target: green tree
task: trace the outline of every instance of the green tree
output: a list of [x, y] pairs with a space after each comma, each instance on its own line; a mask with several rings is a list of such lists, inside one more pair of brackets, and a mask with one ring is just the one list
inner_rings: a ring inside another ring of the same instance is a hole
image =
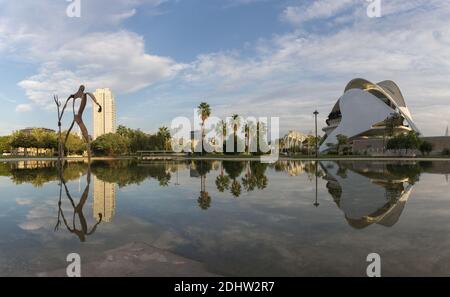
[[222, 145], [223, 153], [227, 152], [226, 151], [226, 140], [225, 140], [227, 136], [227, 125], [226, 121], [222, 120], [216, 125], [215, 130], [216, 128], [216, 133], [221, 136], [222, 140]]
[[419, 150], [421, 151], [422, 155], [428, 155], [432, 152], [433, 148], [433, 144], [427, 141], [423, 141], [420, 145]]
[[205, 139], [204, 127], [205, 121], [210, 117], [211, 113], [211, 109], [209, 104], [205, 102], [202, 102], [198, 107], [198, 115], [199, 115], [202, 122], [201, 123], [201, 144], [202, 154], [204, 151], [204, 137]]
[[171, 150], [170, 146], [170, 142], [171, 136], [168, 127], [162, 126], [164, 127], [160, 127], [158, 131], [157, 136], [159, 138], [161, 145], [161, 147], [164, 149], [162, 150], [170, 151]]
[[[74, 133], [70, 133], [65, 144], [65, 149], [68, 156], [72, 153], [79, 154], [83, 154], [87, 147], [83, 139], [81, 139], [78, 135]], [[66, 137], [67, 131], [65, 131], [61, 134], [63, 134], [63, 139]]]
[[16, 149], [20, 148], [24, 148], [24, 153], [27, 158], [28, 155], [28, 149], [33, 148], [31, 147], [36, 147], [36, 139], [32, 135], [19, 131], [15, 131], [11, 136], [10, 143], [11, 147]]
[[42, 140], [44, 149], [45, 148], [51, 150], [51, 154], [53, 157], [54, 151], [58, 149], [58, 136], [56, 133], [52, 132], [46, 132], [43, 136]]
[[344, 135], [340, 134], [338, 134], [337, 136], [336, 134], [337, 141], [338, 139], [337, 150], [338, 154], [340, 153], [340, 149], [343, 145], [344, 146], [348, 144], [348, 137]]
[[[265, 123], [263, 122], [258, 121], [256, 125], [256, 150], [257, 154], [261, 154], [262, 153], [261, 144], [261, 137], [267, 133], [267, 127]], [[263, 139], [265, 142], [264, 136]]]
[[408, 150], [414, 150], [419, 149], [423, 141], [419, 138], [419, 133], [413, 132], [415, 131], [411, 131], [406, 134], [406, 143], [405, 147], [406, 151], [407, 154]]
[[248, 153], [250, 153], [251, 147], [251, 141], [252, 137], [255, 133], [256, 129], [256, 125], [251, 121], [249, 121], [245, 123], [245, 124], [242, 131], [245, 135], [245, 151]]
[[410, 131], [410, 132], [397, 135], [388, 140], [387, 145], [387, 149], [390, 150], [405, 150], [406, 154], [408, 153], [408, 150], [412, 150], [419, 149], [423, 141], [419, 138], [419, 134], [413, 131]]
[[5, 152], [10, 152], [11, 149], [10, 140], [11, 137], [9, 136], [0, 136], [0, 152], [1, 154]]
[[128, 153], [129, 141], [127, 138], [116, 133], [109, 133], [99, 137], [94, 141], [92, 143], [92, 148], [95, 154], [99, 155], [108, 156], [114, 156], [123, 155]]
[[238, 153], [237, 132], [241, 124], [239, 115], [237, 114], [233, 114], [231, 120], [231, 124], [233, 132], [234, 146], [233, 151], [234, 153]]

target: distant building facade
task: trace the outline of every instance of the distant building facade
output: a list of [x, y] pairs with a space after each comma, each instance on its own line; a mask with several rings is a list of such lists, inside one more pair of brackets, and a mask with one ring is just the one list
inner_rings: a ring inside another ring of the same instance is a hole
[[36, 127], [30, 127], [23, 129], [19, 130], [19, 132], [20, 132], [27, 135], [32, 135], [32, 134], [34, 130], [38, 130], [42, 132], [53, 133], [55, 133], [55, 130], [50, 129], [46, 128]]
[[304, 147], [309, 136], [305, 134], [298, 131], [295, 131], [291, 130], [282, 138], [283, 142], [282, 149], [282, 151], [291, 151], [302, 150]]
[[93, 216], [98, 222], [100, 219], [100, 215], [103, 222], [111, 222], [114, 216], [115, 212], [116, 190], [116, 184], [102, 181], [95, 176], [93, 178]]
[[102, 107], [102, 112], [99, 113], [96, 107], [94, 105], [93, 112], [93, 140], [105, 134], [112, 133], [116, 133], [116, 111], [115, 100], [114, 96], [112, 92], [109, 88], [103, 88], [101, 89], [97, 89], [94, 94], [98, 102]]

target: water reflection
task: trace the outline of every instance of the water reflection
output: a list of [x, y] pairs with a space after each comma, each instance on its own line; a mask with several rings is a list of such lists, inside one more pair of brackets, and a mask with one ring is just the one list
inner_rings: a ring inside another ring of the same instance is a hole
[[93, 213], [94, 219], [98, 221], [102, 220], [105, 222], [111, 222], [114, 216], [116, 204], [116, 183], [105, 182], [94, 176], [93, 179]]
[[419, 165], [414, 163], [408, 164], [401, 163], [397, 164], [390, 164], [373, 162], [365, 164], [361, 166], [362, 163], [354, 162], [321, 162], [321, 165], [326, 174], [324, 178], [327, 182], [326, 186], [336, 205], [342, 210], [349, 225], [357, 229], [361, 229], [375, 223], [388, 227], [390, 227], [397, 223], [413, 188], [413, 185], [418, 181], [422, 169]]
[[[415, 184], [423, 172], [440, 173], [447, 177], [450, 170], [447, 162], [333, 162], [329, 161], [323, 162], [284, 161], [270, 165], [257, 162], [223, 161], [201, 161], [139, 163], [135, 161], [96, 161], [89, 167], [85, 162], [66, 162], [62, 171], [63, 176], [59, 177], [55, 162], [47, 161], [31, 161], [0, 164], [0, 176], [6, 176], [15, 184], [30, 184], [39, 189], [48, 183], [56, 183], [61, 186], [58, 204], [56, 231], [63, 224], [68, 231], [74, 234], [82, 241], [94, 233], [102, 222], [112, 222], [116, 213], [117, 190], [132, 185], [139, 185], [150, 180], [156, 181], [159, 187], [183, 186], [179, 179], [179, 174], [187, 173], [190, 181], [198, 182], [198, 191], [194, 198], [199, 209], [206, 210], [212, 209], [215, 199], [225, 196], [235, 199], [254, 191], [264, 191], [271, 186], [267, 172], [271, 171], [276, 174], [286, 174], [295, 188], [295, 179], [305, 175], [314, 188], [312, 206], [319, 207], [322, 202], [331, 198], [344, 215], [345, 219], [352, 228], [362, 229], [374, 224], [390, 227], [397, 223], [401, 215]], [[73, 194], [68, 184], [82, 177], [86, 184], [78, 200]], [[92, 203], [91, 216], [94, 220], [90, 227], [84, 211], [87, 203]], [[326, 190], [330, 196], [320, 196], [318, 183], [322, 180], [326, 182]], [[64, 198], [69, 202], [69, 210], [62, 207]], [[272, 190], [279, 191], [278, 185], [274, 184]]]
[[[59, 193], [58, 209], [57, 222], [55, 228], [54, 228], [56, 232], [59, 228], [62, 221], [69, 232], [75, 234], [79, 239], [82, 242], [86, 241], [86, 236], [92, 235], [96, 231], [97, 227], [102, 221], [103, 214], [101, 212], [97, 213], [98, 219], [91, 229], [89, 230], [86, 218], [83, 211], [84, 206], [88, 199], [90, 191], [91, 177], [91, 171], [89, 165], [86, 175], [86, 185], [84, 190], [77, 204], [71, 194], [66, 182], [61, 172], [59, 176], [60, 183], [59, 184], [60, 188]], [[69, 222], [66, 218], [65, 212], [62, 207], [63, 192], [65, 193], [65, 197], [70, 201], [72, 216], [72, 220]], [[80, 226], [80, 229], [77, 229], [77, 219]], [[95, 194], [94, 197], [95, 200]]]

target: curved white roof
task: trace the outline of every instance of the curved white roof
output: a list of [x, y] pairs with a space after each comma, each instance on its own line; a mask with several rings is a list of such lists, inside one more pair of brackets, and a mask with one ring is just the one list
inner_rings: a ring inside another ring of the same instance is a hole
[[356, 78], [349, 82], [345, 88], [345, 92], [351, 89], [361, 89], [367, 91], [371, 90], [375, 90], [381, 93], [397, 108], [399, 113], [405, 118], [412, 129], [417, 132], [420, 132], [418, 128], [413, 121], [411, 114], [407, 106], [404, 98], [397, 84], [390, 80], [386, 80], [376, 84], [364, 79], [360, 78]]
[[403, 96], [399, 88], [393, 81], [387, 80], [376, 84], [364, 79], [358, 78], [349, 82], [345, 88], [345, 92], [333, 107], [332, 112], [340, 111], [340, 121], [336, 128], [327, 134], [327, 138], [320, 148], [320, 151], [328, 150], [327, 143], [336, 144], [337, 140], [336, 136], [340, 134], [352, 137], [368, 131], [372, 129], [374, 125], [383, 121], [395, 111], [399, 113], [407, 122], [410, 128], [418, 133], [419, 130], [413, 121], [411, 114], [407, 106]]

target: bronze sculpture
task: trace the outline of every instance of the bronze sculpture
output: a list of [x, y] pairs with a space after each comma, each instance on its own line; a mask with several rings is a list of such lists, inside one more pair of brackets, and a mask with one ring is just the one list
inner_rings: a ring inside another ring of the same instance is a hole
[[[57, 107], [59, 135], [58, 140], [58, 163], [57, 168], [60, 182], [59, 183], [60, 190], [59, 194], [58, 211], [58, 220], [54, 230], [57, 231], [61, 223], [61, 218], [66, 227], [70, 232], [75, 234], [79, 237], [80, 241], [84, 242], [87, 236], [92, 234], [96, 231], [97, 227], [102, 221], [102, 214], [99, 214], [100, 220], [96, 222], [90, 231], [88, 230], [87, 223], [83, 213], [83, 209], [84, 205], [88, 199], [91, 179], [91, 153], [89, 133], [83, 121], [83, 115], [87, 102], [87, 96], [89, 96], [98, 107], [98, 112], [102, 112], [102, 108], [93, 94], [85, 91], [85, 86], [81, 85], [76, 93], [69, 96], [61, 111], [61, 103], [56, 95], [54, 96], [54, 100]], [[69, 191], [63, 176], [63, 163], [64, 149], [71, 131], [76, 123], [80, 128], [84, 140], [87, 144], [88, 163], [87, 180], [87, 185], [78, 203], [76, 205]], [[64, 112], [71, 99], [72, 100], [73, 112], [74, 118], [66, 134], [64, 142], [62, 141], [61, 122], [63, 118]], [[61, 207], [63, 188], [73, 208], [72, 227], [70, 227], [68, 222]], [[78, 98], [81, 102], [77, 114], [75, 111], [75, 103]], [[76, 228], [76, 218], [77, 216], [82, 229]]]
[[[73, 112], [74, 118], [66, 134], [64, 142], [64, 147], [68, 139], [70, 133], [73, 128], [76, 122], [80, 128], [83, 137], [87, 144], [87, 148], [88, 160], [90, 164], [91, 157], [90, 140], [88, 131], [83, 121], [83, 113], [85, 109], [87, 102], [87, 96], [89, 96], [98, 107], [99, 114], [102, 110], [101, 105], [97, 101], [95, 97], [92, 93], [85, 92], [85, 86], [81, 85], [76, 93], [69, 96], [62, 110], [58, 124], [60, 128], [61, 124], [61, 120], [65, 110], [70, 100], [73, 100]], [[75, 103], [77, 99], [82, 99], [77, 113], [75, 113]]]

